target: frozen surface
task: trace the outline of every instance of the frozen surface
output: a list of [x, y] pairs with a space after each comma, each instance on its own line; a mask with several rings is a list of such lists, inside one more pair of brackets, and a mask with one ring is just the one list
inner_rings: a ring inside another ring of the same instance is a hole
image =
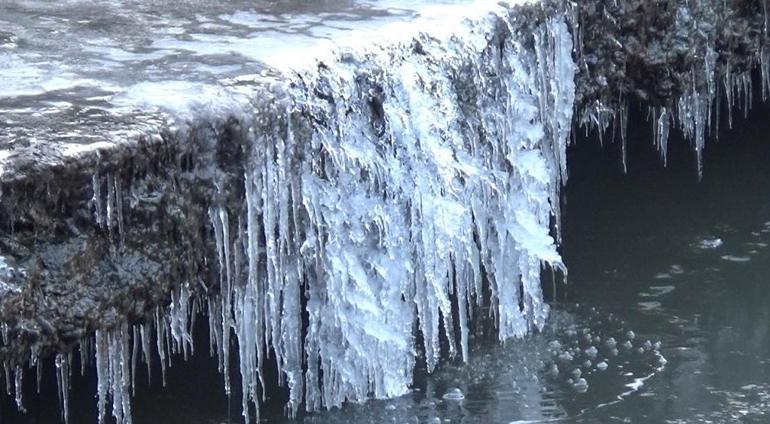
[[419, 17], [442, 17], [450, 8], [441, 6], [474, 3], [469, 1], [357, 1], [333, 0], [317, 2], [265, 1], [114, 1], [94, 2], [71, 0], [58, 2], [14, 0], [0, 2], [0, 73], [4, 77], [0, 89], [0, 176], [5, 164], [23, 149], [34, 149], [52, 157], [69, 157], [87, 153], [91, 144], [99, 142], [117, 144], [164, 124], [169, 119], [155, 113], [160, 109], [180, 113], [205, 104], [235, 101], [226, 99], [234, 95], [223, 88], [219, 81], [245, 75], [276, 75], [269, 65], [292, 63], [311, 63], [314, 56], [327, 50], [337, 40], [355, 33], [357, 37], [392, 23], [411, 21]]
[[[429, 372], [439, 363], [441, 336], [449, 340], [449, 354], [468, 360], [469, 322], [473, 304], [490, 304], [501, 342], [543, 327], [548, 311], [539, 286], [542, 265], [563, 266], [549, 231], [550, 218], [558, 215], [558, 199], [574, 93], [571, 37], [564, 22], [555, 19], [534, 29], [531, 46], [515, 38], [503, 40], [502, 49], [489, 48], [496, 22], [509, 23], [505, 8], [490, 7], [494, 14], [479, 13], [476, 21], [457, 23], [450, 34], [413, 32], [401, 42], [359, 44], [323, 59], [325, 66], [298, 71], [291, 91], [296, 107], [317, 118], [310, 138], [303, 141], [293, 129], [291, 112], [286, 134], [264, 134], [265, 143], [256, 143], [245, 177], [246, 216], [234, 216], [225, 208], [213, 207], [209, 214], [218, 245], [221, 286], [229, 288], [218, 304], [210, 304], [213, 329], [223, 329], [216, 337], [222, 367], [227, 375], [230, 328], [235, 330], [240, 359], [244, 410], [258, 399], [265, 345], [274, 349], [284, 383], [290, 390], [289, 411], [337, 406], [344, 402], [404, 395], [411, 387], [416, 350], [423, 348]], [[296, 151], [323, 152], [298, 163]], [[241, 271], [235, 253], [245, 244], [247, 252]], [[475, 102], [461, 101], [462, 90], [474, 92]], [[425, 346], [417, 346], [413, 330], [420, 331]], [[488, 298], [481, 288], [485, 277], [492, 291]], [[303, 312], [307, 314], [306, 334], [301, 328]], [[414, 54], [414, 40], [421, 43], [420, 53]], [[247, 280], [237, 282], [245, 267]]]

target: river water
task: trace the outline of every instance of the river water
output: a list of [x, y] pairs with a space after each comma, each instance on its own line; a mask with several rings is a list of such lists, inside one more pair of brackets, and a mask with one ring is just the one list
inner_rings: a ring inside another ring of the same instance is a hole
[[[770, 285], [770, 178], [769, 107], [758, 107], [731, 131], [722, 131], [720, 141], [709, 143], [705, 152], [705, 175], [700, 183], [697, 178], [694, 156], [683, 140], [673, 140], [666, 169], [649, 143], [651, 137], [641, 116], [630, 129], [628, 174], [621, 173], [619, 145], [600, 146], [591, 138], [580, 140], [570, 151], [570, 181], [565, 191], [564, 243], [561, 250], [571, 274], [567, 285], [557, 285], [550, 322], [544, 332], [504, 346], [477, 339], [470, 364], [445, 364], [433, 375], [420, 379], [412, 395], [299, 417], [300, 421], [316, 423], [379, 422], [526, 423], [532, 422], [761, 423], [770, 421]], [[200, 351], [186, 362], [179, 357], [169, 372], [165, 390], [159, 383], [160, 370], [155, 370], [152, 385], [139, 373], [133, 406], [135, 423], [217, 423], [240, 422], [239, 393], [228, 403], [214, 361]], [[6, 397], [2, 406], [2, 423], [51, 423], [59, 419], [53, 370], [45, 370], [41, 394], [25, 393], [28, 415], [17, 414]], [[72, 379], [71, 418], [73, 423], [96, 422], [93, 370]], [[270, 422], [282, 422], [281, 399], [269, 399], [262, 418]]]
[[[645, 138], [650, 135], [640, 127], [630, 142], [637, 144], [630, 153], [629, 174], [623, 177], [611, 164], [613, 153], [603, 155], [590, 145], [573, 151], [573, 178], [568, 187], [564, 255], [571, 272], [571, 285], [558, 308], [582, 317], [596, 310], [602, 322], [610, 315], [625, 321], [624, 329], [635, 331], [634, 349], [644, 340], [661, 341], [660, 353], [668, 362], [636, 391], [611, 407], [597, 408], [603, 401], [593, 389], [606, 384], [598, 381], [585, 393], [563, 403], [572, 406], [570, 414], [577, 422], [663, 422], [766, 423], [770, 418], [770, 345], [768, 273], [770, 264], [770, 189], [768, 108], [758, 107], [732, 131], [722, 131], [719, 143], [710, 143], [705, 152], [705, 177], [698, 183], [692, 153], [680, 139], [675, 143], [668, 170], [662, 167]], [[592, 332], [599, 332], [605, 325], [590, 319], [577, 319]], [[618, 377], [624, 370], [608, 368], [625, 385], [641, 375]], [[608, 392], [623, 392], [610, 384]], [[582, 416], [576, 410], [587, 408]]]

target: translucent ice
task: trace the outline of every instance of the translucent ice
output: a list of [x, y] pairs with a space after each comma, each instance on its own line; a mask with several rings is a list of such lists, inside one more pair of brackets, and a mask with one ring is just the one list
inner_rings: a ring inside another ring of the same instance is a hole
[[[198, 307], [189, 282], [179, 282], [165, 310], [157, 310], [134, 329], [125, 325], [110, 331], [99, 331], [92, 340], [97, 372], [97, 408], [101, 424], [110, 412], [118, 424], [131, 423], [130, 399], [137, 360], [159, 357], [162, 382], [173, 354], [192, 355], [192, 320], [200, 306], [208, 314], [211, 351], [218, 357], [227, 395], [231, 394], [231, 349], [237, 350], [244, 420], [264, 396], [266, 353], [278, 368], [278, 383], [288, 389], [288, 413], [340, 406], [343, 402], [399, 396], [409, 392], [419, 351], [423, 351], [429, 372], [437, 366], [446, 340], [449, 355], [468, 360], [470, 320], [487, 305], [500, 342], [542, 329], [550, 311], [541, 293], [541, 273], [546, 266], [566, 272], [556, 247], [559, 238], [560, 190], [566, 178], [566, 157], [575, 93], [572, 35], [563, 19], [550, 19], [518, 32], [509, 8], [484, 0], [458, 14], [445, 30], [414, 23], [396, 38], [337, 46], [296, 68], [285, 69], [281, 98], [273, 104], [276, 121], [266, 128], [246, 102], [225, 99], [207, 112], [199, 100], [230, 95], [221, 87], [192, 89], [185, 84], [139, 85], [123, 95], [157, 99], [184, 118], [206, 119], [244, 107], [236, 116], [244, 130], [243, 163], [237, 186], [212, 171], [215, 188], [205, 223], [213, 253], [207, 262], [217, 274], [216, 288]], [[116, 241], [124, 238], [123, 189], [114, 174], [93, 175], [91, 206], [95, 225]], [[69, 385], [69, 358], [57, 358], [57, 377], [62, 391]], [[573, 355], [565, 351], [560, 358], [572, 361]]]

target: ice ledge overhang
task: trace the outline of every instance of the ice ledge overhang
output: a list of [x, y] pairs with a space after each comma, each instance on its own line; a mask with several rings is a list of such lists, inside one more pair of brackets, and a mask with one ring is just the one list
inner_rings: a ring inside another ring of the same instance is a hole
[[[398, 6], [400, 2], [361, 2], [363, 9], [344, 10], [340, 18], [331, 10], [282, 14], [268, 9], [255, 11], [216, 10], [205, 16], [170, 10], [151, 17], [141, 10], [102, 10], [116, 24], [95, 44], [85, 37], [93, 36], [88, 19], [73, 19], [84, 13], [74, 1], [58, 9], [26, 10], [23, 2], [0, 6], [10, 32], [0, 32], [0, 64], [14, 71], [12, 83], [0, 89], [0, 320], [4, 331], [0, 357], [15, 363], [49, 351], [65, 351], [95, 330], [113, 328], [125, 322], [139, 320], [168, 303], [171, 290], [184, 282], [201, 282], [202, 290], [216, 290], [215, 247], [209, 236], [209, 206], [241, 201], [244, 194], [235, 181], [243, 177], [244, 142], [257, 133], [286, 132], [289, 87], [303, 70], [324, 66], [324, 61], [374, 49], [420, 48], [420, 39], [442, 40], [474, 34], [480, 44], [535, 25], [555, 9], [533, 1], [478, 1], [424, 2], [412, 8]], [[304, 19], [316, 12], [330, 20], [341, 19], [351, 28], [320, 24], [327, 32], [269, 38], [270, 28], [261, 27], [265, 20]], [[62, 39], [40, 38], [41, 25], [24, 22], [41, 13], [49, 13]], [[499, 16], [521, 14], [521, 29], [510, 28]], [[161, 36], [145, 36], [179, 18], [188, 26], [173, 26]], [[279, 46], [256, 50], [239, 36], [265, 47], [264, 36]], [[233, 183], [232, 191], [224, 196], [219, 187]], [[32, 56], [47, 58], [48, 64], [28, 60]], [[190, 28], [207, 29], [204, 36]], [[138, 28], [129, 28], [136, 17]]]
[[[708, 130], [701, 109], [708, 108], [720, 92], [729, 97], [727, 104], [750, 100], [750, 71], [760, 65], [764, 93], [770, 85], [766, 6], [762, 0], [654, 2], [629, 0], [617, 2], [585, 1], [500, 2], [488, 1], [444, 2], [413, 9], [365, 3], [339, 14], [312, 6], [287, 15], [262, 9], [241, 14], [234, 10], [212, 10], [208, 17], [188, 10], [173, 10], [158, 14], [137, 9], [121, 18], [122, 11], [102, 10], [103, 15], [116, 14], [116, 37], [78, 47], [93, 34], [92, 21], [66, 32], [81, 12], [74, 1], [59, 10], [25, 12], [22, 2], [1, 5], [0, 64], [7, 82], [0, 89], [0, 317], [8, 341], [0, 349], [0, 356], [25, 360], [30, 350], [64, 350], [97, 328], [111, 328], [122, 322], [141, 318], [156, 306], [167, 303], [170, 290], [182, 281], [217, 281], [208, 258], [215, 257], [212, 241], [206, 237], [210, 202], [226, 203], [244, 194], [235, 187], [227, 199], [216, 189], [234, 175], [242, 176], [243, 146], [238, 143], [257, 132], [285, 131], [290, 75], [303, 68], [325, 66], [323, 58], [365, 45], [368, 49], [425, 37], [448, 38], [471, 25], [493, 34], [511, 31], [492, 16], [497, 12], [511, 14], [522, 32], [551, 16], [566, 20], [574, 31], [577, 122], [604, 129], [623, 121], [622, 110], [629, 100], [638, 100], [651, 107], [660, 128], [676, 114], [683, 129], [692, 133], [697, 150], [703, 148], [696, 134]], [[307, 27], [288, 27], [298, 38], [294, 45], [269, 36], [271, 29], [306, 19], [316, 13], [331, 22], [362, 25], [349, 31], [322, 25], [320, 32], [306, 34]], [[52, 13], [57, 30], [31, 44], [41, 26], [23, 23], [39, 14]], [[48, 55], [56, 66], [46, 67], [29, 59]], [[31, 55], [23, 55], [25, 48], [39, 49]], [[236, 8], [239, 2], [226, 2], [224, 7]], [[126, 200], [119, 210], [115, 206], [118, 198]], [[80, 62], [91, 64], [86, 70], [78, 68]], [[175, 18], [184, 25], [167, 25]]]

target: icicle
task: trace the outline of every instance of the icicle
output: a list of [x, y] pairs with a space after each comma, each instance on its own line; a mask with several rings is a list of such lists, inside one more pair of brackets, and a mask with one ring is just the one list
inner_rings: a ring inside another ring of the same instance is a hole
[[107, 175], [107, 188], [106, 221], [111, 243], [114, 239], [114, 234], [115, 232], [114, 223], [116, 219], [115, 206], [116, 201], [115, 186], [115, 181], [114, 174], [110, 171]]
[[[113, 331], [107, 332], [97, 330], [95, 335], [97, 379], [97, 387], [99, 423], [103, 423], [106, 418], [107, 406], [111, 399], [112, 414], [117, 424], [132, 424], [130, 403], [131, 383], [130, 355], [128, 326], [125, 324]], [[69, 361], [66, 365], [62, 364], [61, 368], [57, 362], [57, 368], [62, 372], [67, 371], [67, 382], [69, 378]]]
[[56, 374], [57, 384], [62, 415], [65, 424], [69, 422], [69, 398], [71, 369], [71, 354], [67, 353], [68, 354], [57, 354], [55, 358]]
[[142, 350], [142, 356], [145, 364], [146, 364], [148, 383], [152, 383], [152, 358], [151, 337], [150, 335], [151, 329], [148, 323], [142, 323], [139, 328], [139, 332], [141, 340]]
[[230, 354], [230, 338], [232, 323], [232, 299], [231, 258], [230, 250], [231, 242], [229, 231], [229, 216], [225, 208], [210, 208], [209, 213], [210, 220], [213, 227], [219, 260], [221, 292], [220, 297], [221, 302], [219, 322], [221, 339], [218, 344], [219, 367], [225, 381], [225, 392], [229, 396], [231, 392], [231, 388], [229, 372]]
[[36, 386], [37, 394], [41, 394], [41, 385], [43, 369], [43, 366], [39, 359], [40, 358], [35, 358], [35, 362], [36, 378]]
[[229, 217], [226, 209], [220, 208], [218, 211], [223, 240], [223, 252], [225, 261], [225, 283], [223, 292], [222, 331], [223, 340], [221, 345], [222, 350], [223, 372], [225, 380], [225, 391], [229, 397], [231, 390], [229, 371], [230, 351], [230, 341], [232, 322], [232, 291], [231, 256], [230, 251], [231, 241], [229, 231]]
[[18, 410], [24, 413], [27, 412], [23, 404], [23, 369], [19, 366], [17, 366], [14, 373], [14, 386], [15, 400], [16, 406]]
[[667, 159], [668, 143], [670, 127], [670, 116], [666, 107], [660, 107], [653, 122], [654, 126], [654, 134], [655, 144], [662, 157], [664, 165], [665, 167], [667, 164]]
[[168, 314], [172, 340], [173, 338], [174, 351], [178, 353], [181, 350], [184, 355], [184, 359], [187, 360], [192, 347], [193, 342], [189, 324], [190, 314], [190, 303], [191, 293], [187, 285], [185, 284], [177, 291], [172, 292], [172, 300]]
[[97, 378], [98, 420], [99, 424], [103, 424], [106, 416], [106, 409], [110, 384], [110, 380], [111, 376], [109, 370], [108, 345], [106, 335], [101, 331], [97, 330], [95, 334], [95, 351]]
[[131, 360], [131, 392], [132, 396], [135, 396], [136, 384], [136, 380], [138, 357], [140, 353], [140, 348], [139, 325], [133, 325], [131, 329], [132, 334], [131, 341], [132, 339]]
[[[760, 50], [760, 54], [759, 58], [761, 75], [762, 97], [763, 102], [768, 100], [770, 93], [770, 49], [765, 43]], [[766, 8], [766, 0], [763, 0], [765, 6]]]
[[728, 109], [728, 128], [732, 129], [733, 126], [732, 111], [735, 101], [733, 93], [733, 79], [731, 71], [731, 65], [728, 59], [725, 65], [724, 77], [723, 83], [725, 91], [727, 107]]
[[[518, 34], [507, 13], [482, 18], [510, 27], [510, 34], [495, 42], [479, 27], [462, 23], [456, 36], [438, 39], [416, 34], [422, 52], [400, 46], [353, 53], [353, 60], [330, 57], [324, 64], [292, 73], [280, 122], [251, 139], [243, 176], [244, 204], [220, 203], [233, 194], [223, 181], [216, 184], [217, 195], [207, 212], [216, 258], [209, 258], [219, 272], [219, 283], [206, 300], [212, 354], [217, 356], [227, 395], [231, 395], [230, 354], [232, 334], [237, 338], [243, 419], [247, 422], [267, 384], [263, 380], [264, 352], [275, 353], [279, 383], [289, 389], [288, 415], [295, 415], [303, 402], [308, 410], [339, 406], [344, 402], [397, 396], [409, 392], [416, 362], [414, 328], [422, 334], [428, 371], [434, 370], [441, 359], [441, 339], [447, 338], [450, 354], [469, 360], [470, 318], [474, 305], [488, 304], [501, 342], [542, 328], [549, 311], [539, 284], [544, 265], [564, 269], [556, 248], [560, 235], [551, 236], [551, 221], [560, 222], [559, 190], [567, 180], [566, 149], [570, 136], [575, 91], [573, 49], [580, 40], [562, 20], [549, 20], [526, 34]], [[108, 406], [117, 424], [131, 423], [131, 404], [139, 348], [150, 375], [153, 348], [160, 359], [163, 386], [174, 353], [191, 354], [194, 307], [190, 280], [173, 290], [168, 308], [159, 308], [138, 327], [97, 331], [94, 337], [99, 423], [105, 422]], [[109, 172], [104, 190], [97, 174], [92, 178], [96, 224], [124, 239], [121, 176]], [[628, 105], [617, 111], [597, 101], [581, 118], [581, 124], [602, 134], [613, 124], [620, 127], [624, 158]], [[703, 102], [696, 96], [678, 105], [683, 127], [700, 137]], [[69, 383], [69, 361], [57, 356], [57, 378], [63, 405]], [[665, 150], [670, 112], [663, 108], [656, 118], [656, 141]], [[318, 122], [304, 120], [300, 129], [298, 116], [318, 116]], [[483, 278], [488, 278], [491, 295], [483, 289]]]
[[262, 347], [265, 343], [261, 303], [262, 297], [260, 288], [258, 248], [259, 236], [257, 196], [255, 192], [257, 182], [253, 167], [244, 174], [246, 205], [246, 252], [248, 279], [242, 294], [237, 289], [234, 299], [235, 328], [239, 346], [240, 370], [242, 385], [242, 414], [246, 423], [250, 422], [249, 403], [253, 402], [256, 406], [258, 402], [258, 396], [257, 391], [260, 384], [264, 388], [261, 373], [263, 360], [262, 355]]
[[[130, 400], [131, 386], [130, 351], [128, 327], [125, 323], [120, 329], [114, 332], [112, 362], [113, 372], [115, 376], [113, 380], [114, 384], [113, 391], [113, 414], [118, 424], [132, 424]], [[121, 411], [118, 413], [114, 412], [117, 410]]]
[[122, 181], [120, 175], [116, 176], [112, 174], [113, 182], [113, 188], [112, 188], [115, 193], [115, 197], [116, 205], [115, 203], [116, 216], [118, 228], [119, 243], [122, 247], [125, 237], [124, 221], [123, 200]]
[[12, 389], [13, 381], [11, 378], [10, 366], [8, 362], [4, 360], [3, 364], [4, 374], [4, 378], [6, 385], [6, 393], [9, 397], [12, 396]]
[[104, 228], [104, 209], [102, 197], [101, 192], [101, 178], [96, 172], [92, 177], [92, 190], [93, 192], [92, 203], [94, 206], [94, 214], [95, 220], [97, 224], [100, 228]]
[[164, 321], [160, 314], [160, 311], [156, 309], [154, 322], [156, 338], [156, 346], [158, 355], [160, 359], [162, 383], [162, 387], [166, 387], [167, 356], [168, 358], [165, 339], [166, 335]]
[[[217, 323], [217, 319], [219, 315], [217, 305], [216, 307], [218, 299], [211, 297], [206, 301], [208, 305], [207, 309], [209, 332], [209, 353], [212, 357], [219, 354], [219, 346], [221, 343], [220, 330], [222, 326]], [[221, 372], [222, 368], [220, 361], [218, 370]]]
[[753, 93], [752, 80], [751, 75], [747, 72], [742, 72], [741, 77], [742, 87], [744, 95], [744, 119], [748, 119], [749, 112], [752, 107], [753, 103]]
[[622, 159], [623, 172], [627, 173], [628, 169], [627, 164], [627, 130], [628, 112], [629, 106], [627, 101], [623, 101], [618, 112], [618, 117], [620, 128]]
[[85, 372], [88, 367], [91, 363], [91, 358], [93, 355], [93, 350], [91, 349], [91, 345], [90, 338], [81, 339], [79, 346], [80, 362], [80, 373], [81, 377], [85, 376]]

